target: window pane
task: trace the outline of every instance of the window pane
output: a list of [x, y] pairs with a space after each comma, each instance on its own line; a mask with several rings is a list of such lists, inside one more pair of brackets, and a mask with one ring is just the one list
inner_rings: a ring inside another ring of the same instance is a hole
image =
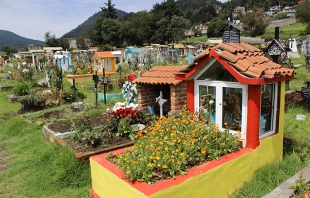
[[211, 67], [205, 71], [198, 79], [199, 80], [211, 80], [224, 81], [235, 82], [239, 82], [220, 64], [217, 60], [213, 65], [209, 66]]
[[261, 104], [260, 126], [260, 135], [262, 135], [273, 130], [273, 126], [274, 106], [274, 102], [275, 102], [274, 98], [274, 94], [275, 88], [274, 84], [264, 84], [266, 85], [262, 85]]
[[241, 126], [242, 116], [242, 89], [240, 88], [231, 88], [223, 87], [223, 102], [222, 100], [223, 108], [223, 128], [228, 128], [232, 130], [240, 130]]
[[199, 106], [207, 115], [207, 119], [211, 120], [214, 124], [215, 122], [215, 99], [216, 87], [212, 86], [208, 86], [200, 85], [199, 88]]

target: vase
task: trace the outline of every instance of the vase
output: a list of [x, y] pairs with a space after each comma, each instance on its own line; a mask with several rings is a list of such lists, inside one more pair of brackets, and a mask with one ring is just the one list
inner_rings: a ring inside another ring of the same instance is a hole
[[212, 123], [215, 124], [215, 119], [216, 113], [214, 112], [210, 112], [209, 114], [209, 118]]

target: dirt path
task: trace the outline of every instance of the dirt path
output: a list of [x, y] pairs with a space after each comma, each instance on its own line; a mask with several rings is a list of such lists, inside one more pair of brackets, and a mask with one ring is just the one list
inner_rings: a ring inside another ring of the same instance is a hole
[[287, 18], [289, 19], [284, 19], [273, 21], [271, 21], [268, 27], [269, 28], [273, 28], [278, 27], [285, 26], [293, 24], [297, 23], [296, 22], [296, 18]]

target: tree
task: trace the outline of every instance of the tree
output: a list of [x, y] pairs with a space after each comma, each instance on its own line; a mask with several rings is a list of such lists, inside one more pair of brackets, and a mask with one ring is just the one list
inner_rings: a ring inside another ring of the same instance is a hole
[[171, 20], [170, 23], [169, 32], [171, 32], [171, 37], [172, 37], [174, 42], [176, 42], [184, 38], [184, 32], [189, 29], [190, 29], [191, 25], [190, 21], [181, 17], [174, 15]]
[[263, 15], [262, 11], [256, 8], [254, 8], [253, 7], [252, 12], [247, 12], [242, 18], [241, 22], [243, 23], [243, 27], [245, 30], [245, 34], [254, 37], [264, 34], [267, 27], [269, 23], [270, 22], [266, 21]]
[[103, 12], [102, 18], [118, 19], [117, 18], [117, 13], [115, 7], [114, 9], [115, 4], [113, 4], [112, 5], [111, 0], [108, 0], [108, 3], [105, 3], [106, 7], [100, 7]]
[[[172, 32], [173, 27], [174, 29], [172, 22], [173, 17], [179, 17], [178, 19], [182, 20], [182, 22], [186, 22], [185, 21], [181, 19], [184, 17], [184, 13], [182, 11], [178, 6], [175, 1], [176, 0], [167, 0], [159, 4], [155, 4], [152, 9], [151, 12], [153, 15], [151, 22], [150, 20], [150, 25], [151, 27], [154, 31], [154, 36], [152, 37], [152, 41], [157, 42], [165, 43], [166, 41], [169, 43], [173, 37]], [[179, 30], [184, 33], [183, 28]], [[174, 31], [175, 33], [175, 28]]]
[[9, 56], [13, 53], [17, 51], [14, 47], [12, 47], [7, 44], [5, 44], [2, 49], [6, 54], [8, 56]]
[[207, 36], [210, 37], [217, 37], [222, 36], [218, 34], [221, 27], [222, 27], [227, 24], [227, 22], [222, 20], [216, 19], [216, 18], [214, 19], [209, 23], [208, 28]]
[[60, 39], [58, 39], [58, 45], [60, 48], [61, 46], [63, 50], [69, 49], [70, 48], [70, 44], [68, 40], [69, 39], [62, 38]]
[[152, 13], [145, 11], [141, 11], [131, 15], [128, 19], [128, 20], [124, 21], [121, 26], [121, 32], [122, 38], [126, 41], [128, 45], [136, 45], [141, 46], [145, 42], [151, 43], [150, 42], [151, 38], [153, 34], [153, 30], [152, 30], [150, 21], [152, 20]]
[[45, 41], [45, 45], [49, 47], [58, 47], [59, 45], [58, 40], [57, 40], [55, 35], [51, 35], [51, 34], [50, 30], [49, 32], [46, 32], [44, 37]]
[[[110, 44], [114, 42], [115, 41], [112, 41], [108, 43], [104, 43], [106, 40], [101, 36], [105, 35], [106, 36], [108, 34], [107, 29], [102, 29], [103, 25], [103, 23], [109, 23], [113, 24], [118, 25], [115, 21], [116, 21], [117, 17], [116, 9], [114, 8], [115, 4], [112, 4], [110, 0], [107, 1], [109, 2], [104, 4], [108, 7], [101, 7], [102, 11], [104, 12], [101, 17], [100, 19], [99, 19], [95, 22], [93, 30], [88, 31], [88, 35], [92, 35], [90, 42], [94, 45], [98, 45]], [[107, 20], [106, 19], [114, 20], [114, 22]], [[109, 29], [114, 29], [114, 27], [109, 27]]]
[[86, 50], [87, 48], [86, 41], [85, 43], [85, 38], [83, 36], [79, 36], [76, 41], [77, 47], [78, 49], [82, 50]]
[[296, 14], [296, 18], [302, 23], [306, 23], [307, 25], [305, 32], [306, 34], [310, 34], [310, 16], [309, 12], [310, 8], [310, 0], [306, 0], [304, 1], [297, 7]]
[[121, 23], [118, 21], [114, 19], [108, 18], [104, 18], [101, 25], [101, 35], [103, 42], [103, 44], [108, 44], [114, 46], [118, 44], [120, 40], [120, 33]]

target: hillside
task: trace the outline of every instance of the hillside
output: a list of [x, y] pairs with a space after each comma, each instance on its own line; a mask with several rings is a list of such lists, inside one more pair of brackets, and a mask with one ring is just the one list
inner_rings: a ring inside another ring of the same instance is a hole
[[18, 35], [12, 32], [5, 30], [0, 30], [0, 51], [1, 51], [3, 46], [7, 44], [8, 45], [17, 49], [23, 48], [29, 45], [30, 44], [39, 45], [43, 45], [44, 43], [44, 41], [35, 40], [26, 38]]
[[[79, 36], [86, 36], [88, 32], [94, 25], [96, 21], [100, 18], [103, 13], [104, 12], [100, 11], [94, 14], [90, 17], [84, 22], [74, 29], [63, 35], [61, 38], [76, 38]], [[129, 14], [125, 12], [120, 10], [116, 10], [118, 17], [118, 19], [120, 19], [126, 15]]]

